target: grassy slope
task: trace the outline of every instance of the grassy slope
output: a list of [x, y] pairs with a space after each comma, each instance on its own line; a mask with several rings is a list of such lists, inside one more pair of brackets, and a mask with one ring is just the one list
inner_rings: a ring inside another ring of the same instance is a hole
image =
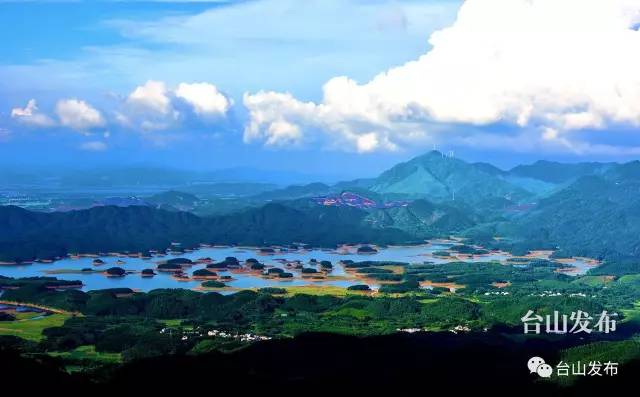
[[120, 363], [122, 360], [120, 353], [116, 353], [96, 352], [95, 346], [89, 345], [77, 347], [76, 349], [66, 352], [54, 352], [48, 353], [52, 356], [59, 357], [66, 360], [79, 361], [85, 361], [85, 360], [108, 364], [109, 363]]
[[20, 313], [15, 321], [6, 321], [0, 322], [0, 335], [11, 335], [34, 341], [39, 341], [43, 338], [42, 331], [46, 328], [62, 326], [61, 325], [71, 316], [67, 314], [54, 314], [40, 318], [34, 318], [40, 315], [36, 313]]

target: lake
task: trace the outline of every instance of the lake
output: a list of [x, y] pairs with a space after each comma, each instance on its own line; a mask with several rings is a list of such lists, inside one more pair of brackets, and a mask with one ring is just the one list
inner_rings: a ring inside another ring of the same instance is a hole
[[[85, 268], [102, 271], [115, 266], [121, 267], [128, 271], [139, 272], [148, 268], [155, 269], [160, 262], [179, 257], [194, 260], [208, 256], [215, 261], [220, 261], [229, 256], [237, 257], [240, 262], [253, 257], [268, 266], [285, 268], [279, 260], [300, 261], [308, 268], [310, 259], [331, 261], [333, 268], [325, 280], [313, 280], [301, 277], [298, 271], [284, 269], [295, 274], [293, 279], [281, 279], [265, 278], [258, 275], [215, 270], [220, 276], [229, 275], [235, 280], [226, 282], [227, 286], [237, 289], [313, 285], [323, 285], [343, 287], [366, 283], [373, 288], [379, 287], [374, 282], [358, 279], [347, 273], [339, 261], [343, 260], [364, 261], [387, 261], [417, 263], [429, 262], [436, 263], [445, 263], [453, 260], [469, 262], [505, 261], [511, 256], [506, 253], [491, 253], [486, 255], [448, 259], [433, 256], [433, 252], [447, 250], [454, 243], [436, 242], [430, 244], [411, 246], [391, 246], [370, 254], [358, 254], [355, 247], [345, 247], [340, 250], [325, 250], [319, 249], [277, 252], [273, 254], [263, 254], [257, 248], [243, 247], [213, 247], [201, 248], [191, 252], [171, 254], [147, 259], [126, 257], [104, 256], [97, 257], [106, 263], [97, 267], [91, 263], [96, 257], [65, 258], [51, 263], [37, 263], [21, 265], [0, 265], [0, 275], [14, 278], [40, 276], [51, 276], [66, 280], [80, 280], [84, 284], [83, 291], [110, 288], [130, 288], [142, 291], [147, 291], [160, 288], [184, 288], [191, 289], [199, 287], [202, 281], [198, 280], [179, 280], [173, 277], [171, 273], [159, 272], [153, 277], [142, 277], [137, 273], [119, 277], [108, 277], [100, 272], [79, 272]], [[593, 266], [583, 260], [575, 259], [570, 264], [576, 267], [572, 274], [582, 274]], [[206, 264], [198, 263], [184, 270], [190, 275], [195, 270], [205, 268]], [[116, 264], [118, 260], [124, 261], [124, 264]]]

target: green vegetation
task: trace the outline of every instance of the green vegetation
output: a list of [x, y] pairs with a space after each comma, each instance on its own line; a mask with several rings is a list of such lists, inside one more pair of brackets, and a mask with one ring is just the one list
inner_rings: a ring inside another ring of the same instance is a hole
[[345, 268], [350, 269], [354, 269], [372, 267], [396, 266], [406, 266], [409, 264], [404, 262], [386, 261], [365, 261], [355, 262], [351, 260], [344, 260], [342, 262]]
[[81, 285], [82, 283], [77, 280], [60, 280], [54, 277], [33, 277], [16, 279], [0, 276], [0, 288], [8, 289], [36, 284], [43, 288], [62, 287], [68, 287]]
[[[215, 351], [233, 351], [247, 345], [246, 341], [211, 337], [208, 330], [222, 330], [230, 334], [247, 333], [284, 338], [307, 332], [326, 332], [363, 336], [389, 334], [403, 328], [418, 328], [433, 331], [446, 331], [460, 326], [475, 331], [508, 327], [521, 328], [521, 317], [530, 309], [542, 315], [558, 311], [565, 313], [581, 310], [593, 313], [626, 307], [622, 324], [636, 325], [640, 310], [629, 303], [640, 301], [640, 286], [634, 287], [636, 278], [631, 276], [608, 281], [606, 290], [597, 284], [604, 279], [590, 276], [575, 279], [555, 272], [558, 264], [547, 261], [533, 261], [515, 266], [490, 263], [454, 263], [446, 265], [419, 264], [402, 266], [401, 282], [383, 285], [378, 294], [371, 294], [366, 284], [345, 288], [318, 285], [280, 288], [264, 288], [257, 291], [242, 291], [229, 295], [170, 289], [138, 293], [125, 288], [85, 292], [74, 290], [57, 291], [45, 287], [51, 279], [3, 280], [21, 287], [5, 291], [5, 299], [52, 305], [59, 308], [82, 313], [82, 318], [55, 314], [39, 319], [20, 318], [0, 323], [0, 334], [22, 337], [36, 344], [21, 348], [33, 352], [49, 352], [70, 364], [85, 367], [174, 354], [199, 354]], [[421, 280], [439, 279], [454, 283], [464, 283], [467, 287], [453, 294], [443, 287], [426, 290], [419, 287]], [[611, 345], [604, 350], [610, 353], [624, 349], [626, 356], [633, 357], [636, 345]], [[225, 285], [216, 281], [206, 281], [202, 286], [217, 288]], [[509, 285], [500, 289], [491, 285], [498, 281], [509, 281]], [[567, 355], [584, 352], [570, 350]], [[355, 267], [360, 270], [379, 267]], [[551, 290], [561, 294], [544, 293]]]
[[43, 316], [39, 313], [26, 313], [28, 314], [18, 315], [15, 321], [0, 321], [0, 335], [11, 335], [33, 341], [41, 341], [43, 338], [43, 330], [52, 327], [57, 327], [62, 326], [67, 319], [70, 318], [70, 315], [62, 314], [52, 314]]
[[419, 290], [419, 282], [414, 278], [410, 279], [400, 283], [394, 284], [387, 284], [380, 287], [379, 291], [383, 293], [405, 293]]
[[287, 293], [287, 289], [283, 288], [271, 287], [263, 287], [265, 288], [260, 288], [258, 291], [261, 293], [276, 295], [282, 295]]
[[187, 258], [174, 258], [166, 261], [166, 263], [171, 265], [175, 264], [180, 265], [192, 265], [193, 263], [193, 261]]
[[350, 291], [369, 291], [371, 290], [369, 286], [365, 284], [359, 284], [357, 285], [353, 285], [348, 287], [347, 289]]
[[50, 355], [64, 359], [66, 362], [85, 366], [92, 363], [103, 364], [116, 364], [122, 362], [122, 356], [120, 353], [98, 352], [95, 350], [95, 346], [89, 345], [85, 346], [80, 346], [70, 351], [56, 352], [49, 352]]
[[[250, 245], [261, 247], [262, 254], [274, 254], [273, 244], [292, 249], [348, 245], [362, 254], [377, 252], [374, 247], [397, 243], [407, 244], [435, 236], [449, 238], [452, 234], [467, 237], [463, 243], [435, 252], [433, 256], [483, 255], [496, 248], [521, 256], [504, 262], [407, 263], [390, 261], [342, 261], [349, 274], [380, 284], [378, 292], [363, 284], [346, 287], [319, 285], [268, 288], [224, 294], [211, 291], [225, 288], [229, 275], [202, 282], [202, 291], [163, 289], [142, 293], [126, 288], [84, 292], [62, 287], [78, 287], [81, 283], [46, 277], [15, 279], [0, 277], [3, 299], [44, 305], [82, 314], [0, 314], [0, 336], [29, 354], [49, 354], [84, 367], [169, 355], [187, 355], [241, 349], [249, 343], [235, 334], [254, 334], [282, 339], [313, 331], [363, 336], [388, 334], [406, 328], [434, 331], [504, 332], [515, 338], [529, 338], [507, 332], [521, 327], [521, 318], [529, 309], [540, 315], [584, 311], [594, 314], [605, 311], [621, 313], [619, 335], [591, 336], [559, 354], [565, 361], [614, 359], [620, 362], [640, 358], [640, 344], [634, 336], [640, 329], [640, 163], [566, 166], [544, 161], [505, 172], [486, 164], [469, 164], [434, 152], [396, 166], [375, 179], [335, 185], [312, 185], [282, 189], [254, 199], [246, 208], [224, 215], [206, 217], [176, 210], [180, 208], [197, 208], [203, 214], [204, 199], [173, 191], [150, 199], [156, 206], [101, 207], [69, 212], [37, 213], [14, 207], [0, 207], [0, 261], [23, 261], [61, 257], [69, 254], [117, 251], [147, 255], [149, 250], [185, 252], [201, 243]], [[366, 208], [320, 205], [309, 198], [317, 194], [340, 193], [342, 188], [353, 188], [383, 204], [397, 200], [394, 205]], [[583, 276], [571, 277], [561, 259], [575, 256], [593, 257], [604, 263]], [[209, 257], [199, 260], [207, 267], [193, 272], [194, 277], [216, 276], [215, 269], [233, 269], [241, 266], [237, 258], [231, 256], [212, 264]], [[314, 259], [305, 267], [300, 261], [295, 271], [310, 277], [327, 277], [333, 263]], [[293, 279], [292, 273], [251, 258], [245, 261], [251, 269], [275, 278]], [[195, 263], [189, 259], [176, 257], [158, 265], [158, 270], [176, 272]], [[524, 255], [535, 249], [555, 250], [549, 260], [532, 259]], [[107, 275], [122, 276], [127, 272], [118, 266], [106, 270]], [[142, 275], [154, 275], [153, 269], [144, 269]], [[268, 198], [281, 201], [262, 204]], [[103, 271], [85, 267], [84, 272]]]
[[227, 285], [222, 282], [213, 280], [209, 280], [204, 282], [200, 285], [205, 288], [222, 288], [227, 287], [225, 286]]
[[362, 242], [385, 243], [406, 241], [410, 237], [399, 230], [390, 228], [381, 230], [373, 229], [365, 220], [368, 212], [355, 208], [320, 207], [298, 208], [278, 203], [271, 203], [259, 208], [251, 209], [238, 213], [207, 218], [201, 218], [189, 213], [160, 210], [145, 206], [116, 207], [106, 206], [71, 212], [49, 213], [36, 213], [12, 206], [0, 207], [0, 229], [6, 232], [0, 232], [0, 260], [19, 261], [54, 258], [76, 252], [87, 253], [118, 251], [136, 252], [168, 249], [172, 242], [179, 242], [183, 248], [195, 247], [202, 243], [237, 244], [250, 245], [286, 244], [292, 241], [303, 241], [326, 247], [348, 242], [355, 243]]
[[180, 271], [182, 270], [182, 266], [180, 264], [174, 263], [162, 263], [158, 265], [157, 269], [160, 271]]
[[333, 267], [332, 263], [330, 261], [326, 260], [322, 260], [320, 263], [321, 268], [324, 269], [332, 269]]
[[619, 363], [622, 364], [633, 359], [640, 358], [640, 340], [635, 338], [630, 340], [618, 341], [601, 341], [575, 347], [563, 351], [561, 355], [561, 359], [566, 362], [575, 362], [580, 361], [586, 363], [593, 361], [597, 361], [604, 363], [614, 360]]
[[218, 275], [216, 273], [211, 271], [208, 269], [200, 269], [193, 271], [192, 275], [195, 277], [214, 277]]
[[376, 249], [370, 246], [366, 245], [365, 245], [358, 248], [357, 251], [359, 254], [366, 253], [376, 253], [377, 251]]
[[451, 248], [452, 251], [462, 254], [473, 255], [479, 255], [486, 254], [489, 252], [485, 249], [477, 248], [467, 245], [463, 244], [462, 245], [458, 245]]
[[[586, 344], [567, 349], [561, 352], [560, 359], [566, 363], [582, 363], [586, 365], [592, 362], [598, 362], [602, 365], [600, 373], [604, 374], [603, 368], [607, 362], [614, 362], [623, 365], [632, 360], [636, 360], [640, 358], [640, 341], [637, 337], [632, 339], [620, 341], [600, 341]], [[570, 385], [576, 381], [576, 377], [559, 377], [555, 379], [559, 384]]]
[[455, 190], [457, 198], [461, 197], [473, 204], [494, 198], [502, 198], [506, 196], [517, 198], [526, 198], [532, 194], [519, 187], [512, 185], [499, 177], [473, 164], [469, 164], [457, 158], [444, 158], [441, 152], [433, 151], [406, 162], [397, 165], [377, 177], [369, 189], [375, 192], [389, 194], [402, 194], [417, 198], [428, 198], [434, 201], [451, 200], [452, 196], [451, 192]]
[[640, 163], [633, 162], [612, 168], [600, 175], [583, 176], [564, 189], [540, 201], [536, 207], [523, 216], [511, 221], [505, 221], [477, 228], [470, 236], [474, 237], [481, 234], [508, 236], [509, 238], [498, 243], [485, 241], [495, 247], [517, 252], [535, 249], [559, 248], [554, 257], [582, 256], [604, 260], [603, 265], [593, 270], [591, 274], [606, 275], [618, 275], [638, 273], [639, 269], [640, 245], [636, 237], [640, 231], [640, 194]]
[[[638, 273], [640, 245], [635, 237], [639, 231], [640, 163], [612, 164], [565, 164], [541, 162], [504, 171], [487, 164], [470, 164], [434, 151], [393, 167], [375, 179], [346, 182], [331, 186], [319, 184], [290, 188], [273, 192], [281, 201], [265, 203], [266, 198], [255, 198], [242, 209], [229, 214], [203, 217], [184, 212], [176, 212], [174, 207], [201, 207], [201, 200], [186, 193], [170, 192], [149, 199], [159, 206], [173, 207], [170, 211], [143, 205], [124, 207], [105, 206], [63, 213], [37, 213], [10, 206], [0, 208], [0, 260], [17, 262], [38, 259], [50, 259], [74, 253], [91, 253], [117, 251], [143, 253], [153, 250], [168, 250], [175, 241], [184, 249], [196, 247], [201, 243], [254, 245], [269, 248], [270, 244], [288, 246], [297, 240], [304, 246], [334, 247], [341, 244], [366, 244], [358, 248], [360, 252], [373, 252], [372, 245], [405, 244], [458, 234], [471, 239], [455, 249], [458, 253], [477, 255], [487, 253], [471, 244], [476, 243], [488, 249], [504, 249], [516, 254], [524, 254], [533, 249], [557, 249], [553, 256], [583, 256], [604, 260], [603, 265], [593, 271], [594, 275], [621, 275]], [[403, 205], [369, 208], [318, 205], [309, 195], [343, 192], [347, 188], [382, 202], [402, 200]]]
[[375, 267], [367, 267], [365, 268], [361, 268], [357, 270], [358, 275], [359, 274], [370, 274], [368, 275], [377, 274], [393, 274], [393, 271], [388, 269], [381, 268]]
[[120, 277], [125, 275], [126, 273], [127, 272], [123, 269], [119, 267], [113, 267], [108, 269], [107, 268], [106, 272], [108, 275], [113, 276]]

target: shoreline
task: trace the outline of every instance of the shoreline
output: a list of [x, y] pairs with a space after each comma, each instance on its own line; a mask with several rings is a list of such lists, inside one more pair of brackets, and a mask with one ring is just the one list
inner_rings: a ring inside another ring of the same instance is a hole
[[[348, 268], [340, 262], [344, 260], [390, 262], [395, 260], [418, 265], [431, 262], [427, 259], [444, 248], [437, 246], [444, 243], [459, 244], [459, 240], [447, 240], [439, 239], [412, 245], [391, 245], [382, 247], [366, 244], [379, 250], [374, 254], [357, 254], [358, 244], [344, 244], [333, 250], [303, 249], [292, 249], [278, 245], [267, 247], [222, 245], [214, 246], [201, 246], [202, 250], [224, 249], [222, 252], [194, 251], [175, 253], [173, 259], [184, 257], [194, 262], [175, 269], [159, 269], [157, 265], [167, 261], [166, 254], [154, 251], [151, 258], [129, 253], [112, 252], [99, 256], [92, 254], [79, 254], [66, 257], [71, 261], [89, 259], [93, 265], [79, 270], [82, 265], [69, 262], [70, 268], [57, 268], [57, 261], [50, 267], [39, 261], [33, 264], [43, 265], [38, 270], [45, 275], [77, 275], [77, 280], [84, 280], [89, 286], [83, 285], [75, 288], [101, 289], [100, 282], [88, 277], [99, 274], [108, 279], [124, 279], [128, 276], [137, 275], [139, 279], [151, 280], [155, 277], [170, 276], [170, 280], [147, 283], [140, 288], [194, 288], [205, 291], [213, 290], [230, 291], [250, 289], [265, 283], [258, 281], [253, 282], [248, 278], [258, 278], [282, 285], [295, 281], [319, 287], [352, 284], [365, 284], [375, 289], [385, 285], [402, 283], [402, 280], [391, 280], [379, 279], [367, 273], [358, 273], [358, 268]], [[508, 261], [518, 258], [525, 260], [546, 259], [553, 253], [548, 250], [531, 251], [525, 256], [514, 256], [506, 252], [494, 250], [480, 254], [456, 254], [454, 245], [445, 249], [453, 255], [443, 258], [432, 265], [460, 262], [489, 262], [496, 261], [504, 265], [518, 265]], [[242, 251], [241, 262], [251, 257], [258, 258], [264, 266], [262, 270], [250, 269], [246, 263], [240, 268], [203, 268], [218, 274], [203, 274], [193, 275], [191, 270], [184, 269], [195, 266], [199, 267], [222, 261], [225, 255], [234, 256], [233, 251]], [[576, 257], [575, 258], [547, 259], [567, 266], [556, 270], [573, 276], [581, 275], [598, 264], [596, 260], [590, 258]], [[200, 283], [210, 281], [219, 281], [226, 284], [243, 279], [242, 287], [227, 286], [223, 288], [209, 288], [191, 285], [185, 287], [184, 283]], [[453, 291], [465, 287], [454, 283], [433, 283], [426, 280], [421, 283], [421, 287], [443, 287]], [[295, 275], [290, 278], [280, 278], [275, 274], [264, 274], [265, 269], [277, 267]], [[327, 271], [318, 267], [325, 257], [340, 268]], [[125, 275], [107, 275], [105, 269], [112, 266], [124, 267]], [[379, 266], [401, 276], [405, 273], [403, 267], [383, 264]], [[121, 284], [137, 287], [139, 283], [133, 279]], [[152, 268], [155, 274], [141, 274], [145, 268]], [[310, 266], [317, 270], [313, 273], [300, 271]], [[223, 278], [225, 273], [238, 276], [230, 279]], [[21, 277], [21, 270], [15, 270], [13, 277]], [[134, 258], [128, 266], [124, 257]], [[503, 257], [492, 259], [492, 254]], [[414, 249], [407, 252], [401, 248]], [[260, 260], [260, 255], [269, 258]], [[376, 254], [383, 254], [378, 259]], [[573, 262], [579, 262], [575, 267]]]

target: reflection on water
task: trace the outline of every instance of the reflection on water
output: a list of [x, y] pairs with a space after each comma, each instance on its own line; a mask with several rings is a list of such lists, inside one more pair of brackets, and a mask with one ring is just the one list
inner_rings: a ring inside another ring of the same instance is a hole
[[[47, 275], [47, 271], [60, 270], [70, 270], [75, 272], [51, 274], [51, 276], [66, 280], [81, 280], [84, 285], [83, 290], [90, 290], [123, 287], [146, 291], [161, 288], [185, 288], [192, 289], [200, 286], [201, 280], [177, 280], [169, 273], [159, 272], [153, 277], [142, 277], [138, 274], [129, 274], [124, 277], [107, 277], [101, 273], [79, 272], [83, 269], [90, 268], [99, 272], [115, 265], [130, 271], [138, 272], [148, 268], [155, 269], [158, 263], [165, 260], [180, 257], [188, 258], [195, 261], [199, 258], [209, 257], [216, 261], [220, 261], [229, 256], [237, 257], [241, 262], [250, 258], [255, 258], [266, 265], [284, 268], [280, 260], [299, 261], [308, 267], [310, 259], [329, 260], [334, 266], [327, 279], [316, 281], [301, 278], [298, 271], [285, 269], [295, 274], [294, 279], [268, 279], [253, 274], [233, 273], [214, 269], [220, 276], [229, 275], [235, 280], [224, 283], [233, 288], [252, 288], [311, 285], [326, 285], [344, 287], [362, 283], [364, 281], [345, 276], [345, 271], [338, 261], [349, 259], [355, 261], [389, 261], [415, 263], [431, 262], [436, 263], [443, 263], [455, 260], [479, 262], [498, 261], [504, 262], [510, 256], [505, 253], [491, 253], [487, 255], [446, 259], [432, 256], [435, 251], [440, 251], [450, 249], [450, 244], [429, 244], [416, 246], [392, 246], [371, 254], [359, 254], [351, 252], [318, 249], [310, 250], [277, 252], [269, 255], [260, 254], [259, 250], [251, 248], [225, 247], [202, 248], [195, 251], [181, 254], [174, 254], [148, 259], [134, 258], [100, 257], [106, 264], [98, 266], [91, 264], [95, 258], [82, 257], [77, 259], [67, 258], [48, 264], [37, 263], [25, 265], [0, 266], [0, 275], [17, 278]], [[576, 274], [584, 273], [593, 266], [582, 260], [575, 260]], [[198, 269], [206, 268], [206, 264], [195, 264], [185, 270], [189, 274]], [[123, 260], [125, 264], [117, 264], [117, 260]], [[377, 286], [370, 283], [373, 288]]]

